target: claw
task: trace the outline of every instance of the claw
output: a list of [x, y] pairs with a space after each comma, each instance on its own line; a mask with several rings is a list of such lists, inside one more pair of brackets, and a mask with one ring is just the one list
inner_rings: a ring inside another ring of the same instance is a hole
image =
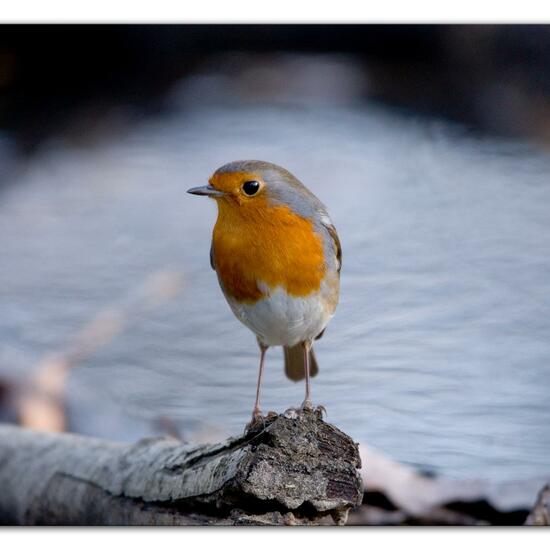
[[325, 407], [323, 405], [319, 405], [315, 408], [314, 412], [317, 414], [318, 418], [322, 420], [325, 415], [325, 417], [327, 416], [327, 412]]
[[261, 431], [264, 429], [277, 418], [279, 417], [278, 413], [273, 411], [269, 411], [266, 415], [262, 415], [261, 411], [254, 411], [250, 422], [246, 424], [244, 432], [245, 435], [251, 431]]
[[306, 412], [313, 412], [318, 418], [322, 420], [327, 414], [326, 408], [322, 404], [314, 408], [313, 407], [310, 402], [304, 402], [299, 409], [293, 407], [286, 410], [283, 414], [284, 417], [290, 419], [296, 419], [300, 417], [301, 413]]
[[299, 410], [296, 408], [288, 408], [283, 414], [283, 416], [288, 419], [297, 419], [299, 416]]
[[307, 399], [305, 399], [302, 404], [301, 407], [302, 410], [307, 411], [311, 411], [313, 410], [313, 406], [311, 400]]
[[249, 432], [258, 430], [261, 426], [261, 429], [265, 428], [265, 419], [262, 414], [260, 410], [253, 410], [251, 421], [247, 423], [244, 430], [245, 436]]

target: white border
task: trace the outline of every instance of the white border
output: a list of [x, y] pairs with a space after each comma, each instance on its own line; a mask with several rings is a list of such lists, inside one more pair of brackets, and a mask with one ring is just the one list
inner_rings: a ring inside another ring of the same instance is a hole
[[[550, 23], [550, 3], [543, 0], [523, 0], [519, 2], [461, 0], [453, 2], [426, 0], [388, 0], [381, 2], [354, 0], [322, 1], [274, 0], [187, 1], [159, 0], [144, 2], [125, 0], [97, 0], [90, 2], [71, 0], [16, 0], [11, 4], [4, 0], [0, 8], [0, 22], [7, 23], [287, 23], [524, 23]], [[395, 528], [275, 529], [255, 528], [113, 529], [46, 529], [36, 528], [20, 529], [0, 528], [0, 540], [4, 548], [34, 548], [68, 550], [93, 548], [128, 547], [133, 550], [150, 549], [163, 544], [168, 548], [183, 545], [187, 548], [204, 548], [210, 541], [220, 550], [241, 549], [251, 547], [257, 550], [281, 549], [282, 537], [287, 548], [290, 535], [301, 548], [333, 548], [338, 545], [379, 548], [420, 548], [424, 550], [462, 550], [467, 545], [482, 541], [484, 547], [495, 547], [503, 550], [525, 546], [532, 550], [549, 548], [550, 530], [531, 528], [439, 528]]]
[[469, 528], [380, 528], [376, 527], [304, 528], [234, 528], [201, 528], [116, 528], [58, 529], [52, 528], [0, 529], [0, 539], [6, 548], [35, 548], [62, 550], [96, 550], [99, 543], [102, 550], [128, 548], [135, 550], [150, 550], [154, 548], [211, 548], [215, 550], [241, 550], [251, 548], [258, 550], [281, 550], [281, 544], [288, 550], [296, 548], [321, 550], [326, 548], [331, 549], [344, 545], [349, 548], [399, 549], [408, 548], [426, 550], [463, 550], [467, 548], [496, 548], [503, 550], [510, 548], [526, 547], [530, 550], [547, 550], [549, 541], [550, 531], [540, 528], [493, 528], [489, 527]]
[[3, 0], [0, 6], [0, 21], [4, 23], [15, 22], [35, 22], [90, 23], [109, 22], [132, 23], [295, 23], [303, 22], [316, 23], [388, 23], [406, 22], [410, 23], [471, 22], [495, 23], [510, 22], [535, 23], [550, 22], [550, 2], [543, 0], [523, 0], [519, 2], [488, 0], [463, 0], [450, 2], [431, 0], [387, 0], [380, 2], [365, 0], [245, 0], [204, 0], [199, 2], [190, 0], [156, 0], [152, 1], [134, 0], [12, 0]]

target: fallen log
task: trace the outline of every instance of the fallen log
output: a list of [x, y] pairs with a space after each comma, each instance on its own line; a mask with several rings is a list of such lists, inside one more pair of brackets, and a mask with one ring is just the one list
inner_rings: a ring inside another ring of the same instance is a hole
[[48, 434], [8, 425], [0, 425], [0, 524], [37, 525], [193, 525], [216, 524], [228, 525], [251, 524], [255, 525], [318, 524], [332, 520], [339, 525], [345, 523], [348, 511], [361, 503], [362, 495], [358, 447], [349, 436], [324, 421], [314, 412], [297, 414], [293, 411], [282, 415], [271, 415], [264, 424], [219, 444], [191, 446], [172, 438], [154, 438], [142, 440], [132, 446], [70, 434]]
[[526, 520], [525, 525], [538, 526], [550, 526], [550, 484], [546, 484], [540, 491], [537, 497], [537, 500], [532, 510]]

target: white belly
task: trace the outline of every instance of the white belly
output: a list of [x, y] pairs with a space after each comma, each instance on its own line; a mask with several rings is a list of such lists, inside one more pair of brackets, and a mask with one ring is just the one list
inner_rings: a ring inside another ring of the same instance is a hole
[[280, 287], [275, 290], [271, 290], [268, 296], [253, 304], [242, 304], [228, 297], [228, 302], [238, 319], [255, 333], [263, 344], [270, 346], [292, 346], [304, 341], [314, 339], [326, 326], [332, 316], [318, 292], [303, 298], [290, 296]]

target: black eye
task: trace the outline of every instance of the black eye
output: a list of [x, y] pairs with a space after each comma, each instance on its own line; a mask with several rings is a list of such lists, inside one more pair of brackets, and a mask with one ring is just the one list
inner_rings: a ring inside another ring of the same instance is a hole
[[249, 196], [252, 196], [256, 194], [260, 188], [260, 185], [258, 181], [248, 181], [243, 184], [242, 188], [245, 194]]

